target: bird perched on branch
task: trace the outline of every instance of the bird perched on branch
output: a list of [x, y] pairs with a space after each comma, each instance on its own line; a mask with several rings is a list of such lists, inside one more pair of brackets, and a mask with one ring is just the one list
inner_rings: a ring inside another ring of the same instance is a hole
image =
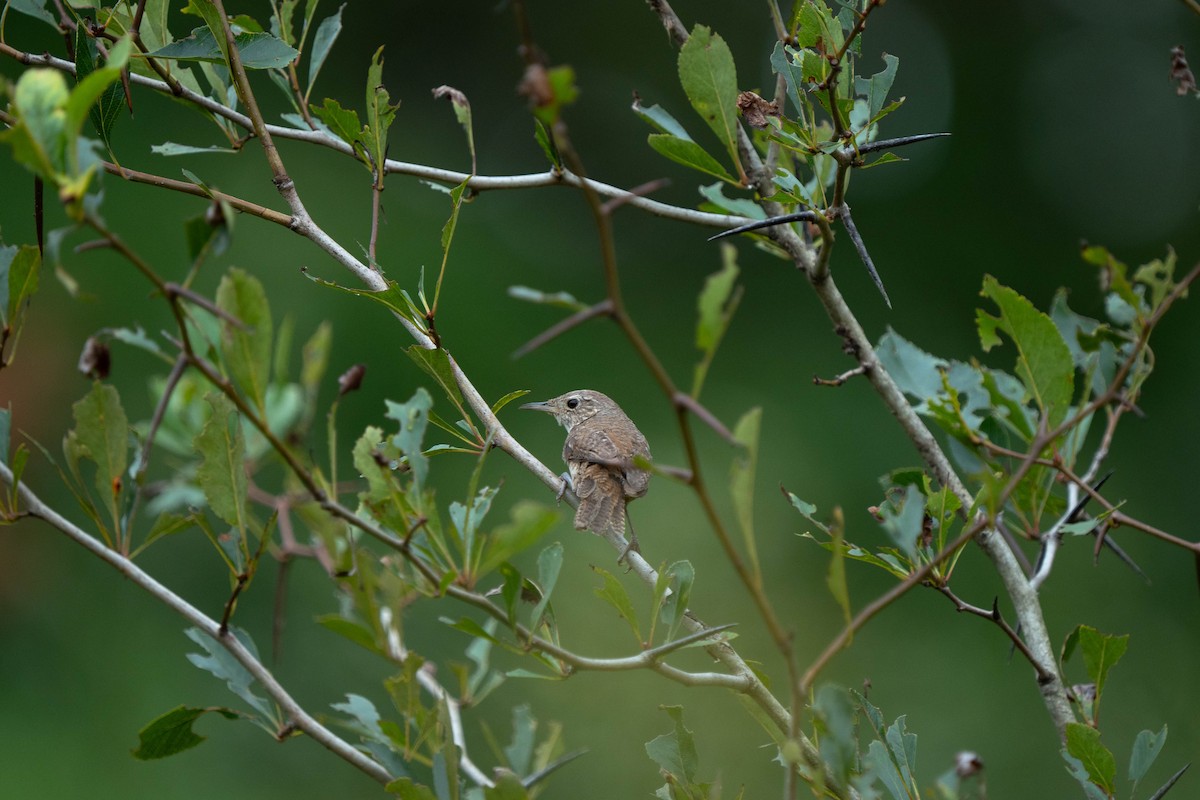
[[[568, 431], [562, 454], [569, 470], [563, 477], [580, 499], [573, 525], [578, 530], [588, 529], [600, 535], [612, 531], [623, 537], [626, 523], [626, 503], [647, 493], [650, 472], [633, 465], [636, 458], [650, 459], [650, 452], [646, 439], [617, 403], [603, 393], [591, 390], [576, 390], [546, 401], [523, 404], [520, 408], [550, 413]], [[631, 524], [629, 541], [618, 562], [624, 559], [630, 549], [641, 552]]]

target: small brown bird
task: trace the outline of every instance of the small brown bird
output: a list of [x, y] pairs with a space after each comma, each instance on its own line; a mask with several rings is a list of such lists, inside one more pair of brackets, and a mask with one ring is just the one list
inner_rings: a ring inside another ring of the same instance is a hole
[[[627, 501], [643, 496], [647, 491], [650, 473], [633, 465], [635, 457], [651, 458], [647, 440], [614, 400], [599, 392], [591, 390], [576, 390], [547, 401], [523, 404], [520, 408], [548, 412], [568, 431], [562, 456], [568, 467], [570, 483], [580, 502], [574, 520], [574, 528], [603, 534], [611, 531], [623, 536], [625, 530]], [[631, 550], [638, 550], [637, 539], [631, 524], [629, 543], [618, 562]]]

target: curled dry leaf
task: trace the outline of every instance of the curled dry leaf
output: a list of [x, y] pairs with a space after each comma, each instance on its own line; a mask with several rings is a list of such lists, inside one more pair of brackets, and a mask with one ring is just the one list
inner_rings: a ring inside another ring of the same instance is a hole
[[111, 369], [111, 353], [108, 344], [96, 336], [92, 336], [86, 340], [77, 365], [78, 370], [87, 377], [98, 380], [103, 380], [107, 378]]
[[1195, 77], [1189, 66], [1183, 46], [1179, 45], [1171, 49], [1170, 79], [1177, 84], [1176, 89], [1178, 95], [1196, 94], [1200, 93]]
[[339, 391], [339, 397], [343, 396], [360, 388], [363, 379], [365, 375], [366, 368], [365, 364], [361, 364], [354, 365], [340, 375], [338, 379]]
[[767, 116], [781, 117], [781, 112], [777, 102], [769, 102], [752, 91], [743, 91], [738, 96], [736, 104], [746, 122], [754, 128], [762, 129], [768, 127]]

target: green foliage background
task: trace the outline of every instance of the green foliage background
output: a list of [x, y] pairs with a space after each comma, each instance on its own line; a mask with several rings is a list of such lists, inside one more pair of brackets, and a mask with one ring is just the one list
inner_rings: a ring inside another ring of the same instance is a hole
[[[910, 99], [888, 122], [885, 136], [947, 130], [954, 137], [907, 148], [909, 162], [858, 175], [851, 202], [895, 307], [887, 311], [850, 248], [838, 248], [833, 269], [873, 339], [890, 326], [934, 354], [966, 360], [978, 351], [973, 310], [985, 272], [1046, 308], [1056, 286], [1070, 285], [1075, 309], [1097, 316], [1100, 296], [1077, 242], [1102, 243], [1132, 265], [1177, 249], [1185, 269], [1200, 255], [1200, 109], [1167, 83], [1168, 48], [1179, 43], [1200, 59], [1200, 26], [1181, 3], [1021, 2], [998, 7], [894, 0], [872, 18], [863, 53], [895, 53], [901, 61], [894, 93]], [[44, 526], [26, 523], [0, 531], [0, 788], [9, 797], [252, 798], [378, 794], [378, 786], [303, 739], [276, 746], [255, 727], [204, 719], [204, 746], [166, 761], [140, 763], [127, 756], [143, 723], [175, 705], [229, 704], [225, 688], [183, 658], [195, 649], [175, 616]], [[775, 488], [778, 482], [824, 509], [844, 507], [850, 540], [882, 540], [866, 507], [878, 501], [878, 475], [918, 458], [864, 382], [826, 390], [810, 383], [850, 367], [805, 281], [783, 263], [740, 243], [744, 299], [707, 378], [707, 404], [727, 422], [757, 403], [764, 406], [757, 517], [766, 581], [807, 662], [842, 622], [824, 584], [825, 552], [794, 535], [806, 529]], [[614, 395], [645, 431], [660, 462], [683, 461], [668, 406], [615, 329], [597, 321], [514, 363], [508, 355], [559, 315], [507, 297], [510, 284], [567, 291], [589, 303], [603, 296], [595, 233], [582, 198], [566, 188], [487, 193], [462, 209], [437, 327], [486, 397], [525, 387], [538, 399], [585, 385]], [[826, 675], [855, 688], [870, 680], [872, 701], [920, 736], [922, 781], [931, 782], [961, 749], [977, 750], [987, 765], [993, 797], [1052, 797], [1074, 792], [1029, 670], [992, 626], [956, 615], [945, 599], [917, 590], [866, 628]], [[522, 72], [511, 13], [492, 4], [355, 4], [314, 95], [356, 100], [373, 51], [385, 43], [384, 81], [401, 106], [391, 135], [391, 158], [468, 170], [468, 153], [451, 109], [429, 90], [448, 83], [471, 98], [481, 175], [544, 170], [516, 85]], [[775, 795], [780, 777], [765, 736], [726, 693], [685, 689], [647, 673], [580, 674], [564, 683], [510, 680], [466, 718], [476, 761], [490, 761], [477, 721], [507, 740], [511, 705], [528, 702], [538, 719], [563, 721], [568, 745], [591, 751], [552, 780], [548, 797], [645, 797], [661, 783], [643, 745], [673, 725], [658, 704], [683, 704], [701, 756], [701, 774], [754, 797]], [[1108, 557], [1093, 568], [1088, 544], [1071, 540], [1042, 596], [1052, 636], [1060, 640], [1078, 622], [1131, 636], [1128, 654], [1110, 676], [1104, 711], [1106, 740], [1121, 760], [1141, 728], [1171, 727], [1158, 775], [1200, 752], [1196, 563], [1184, 553], [1125, 530], [1116, 535], [1152, 578], [1149, 586]], [[554, 62], [573, 65], [582, 94], [566, 118], [591, 176], [623, 187], [670, 175], [657, 199], [695, 205], [697, 178], [645, 146], [646, 125], [628, 110], [632, 91], [671, 110], [699, 135], [676, 77], [675, 52], [644, 3], [529, 4], [536, 37]], [[347, 464], [352, 436], [383, 417], [383, 399], [406, 399], [425, 378], [399, 350], [410, 342], [383, 310], [303, 281], [298, 267], [344, 282], [333, 264], [297, 236], [243, 216], [228, 254], [207, 268], [196, 288], [211, 296], [226, 264], [247, 268], [266, 284], [275, 315], [292, 313], [300, 341], [324, 318], [335, 321], [333, 375], [357, 361], [369, 365], [364, 389], [343, 402], [339, 417]], [[89, 300], [74, 300], [46, 273], [14, 368], [0, 375], [0, 404], [12, 403], [16, 426], [53, 448], [69, 425], [70, 407], [89, 387], [73, 368], [84, 338], [105, 325], [138, 323], [152, 333], [170, 325], [163, 305], [145, 301], [148, 286], [114, 255], [96, 251], [67, 261]], [[1143, 394], [1144, 420], [1127, 419], [1114, 446], [1111, 496], [1129, 498], [1129, 512], [1188, 539], [1196, 537], [1191, 494], [1200, 465], [1197, 356], [1200, 314], [1190, 301], [1169, 315], [1154, 343], [1159, 366]], [[678, 382], [685, 383], [693, 364], [695, 297], [721, 261], [706, 231], [623, 208], [615, 218], [620, 267], [631, 312]], [[660, 479], [632, 512], [650, 562], [688, 558], [698, 569], [692, 604], [710, 624], [740, 621], [739, 650], [782, 674], [750, 605], [688, 494]], [[334, 597], [314, 564], [293, 570], [278, 675], [309, 708], [322, 709], [352, 691], [382, 700], [380, 663], [309, 621], [334, 609]], [[145, 91], [136, 93], [137, 126], [122, 118], [113, 141], [123, 164], [171, 176], [187, 167], [213, 186], [281, 208], [257, 147], [236, 156], [152, 157], [148, 146], [168, 139], [201, 146], [217, 141], [193, 114]], [[567, 547], [555, 608], [575, 650], [597, 656], [632, 652], [626, 628], [592, 591], [600, 582], [587, 565], [612, 566], [610, 549], [562, 521], [549, 537]], [[282, 153], [313, 215], [341, 242], [367, 242], [371, 198], [366, 174], [335, 153], [283, 142]], [[390, 277], [413, 286], [420, 266], [436, 267], [448, 202], [413, 179], [389, 178], [379, 256]], [[106, 178], [106, 218], [168, 277], [187, 269], [180, 220], [201, 210], [198, 201]], [[678, 2], [682, 19], [709, 25], [731, 44], [743, 88], [770, 85], [771, 34], [764, 10], [753, 4]], [[218, 613], [228, 590], [222, 567], [197, 533], [151, 548], [142, 564], [210, 613]], [[30, 175], [0, 158], [0, 221], [6, 242], [33, 241]], [[410, 645], [431, 658], [461, 660], [467, 638], [434, 620], [444, 609], [417, 609], [406, 630]], [[147, 379], [158, 363], [118, 345], [113, 377], [132, 420], [151, 414]], [[556, 468], [562, 431], [510, 406], [502, 419], [547, 463]], [[238, 614], [264, 650], [270, 638], [273, 566], [267, 566]], [[503, 506], [547, 491], [499, 455], [485, 468]], [[970, 550], [958, 566], [965, 599], [985, 606], [1001, 588]], [[440, 457], [432, 467], [444, 503], [457, 497], [472, 464]], [[62, 51], [24, 18], [10, 14], [5, 37], [32, 50]], [[859, 606], [889, 586], [884, 576], [850, 564], [851, 599]], [[702, 433], [711, 475], [722, 475], [732, 454], [723, 442]], [[49, 498], [58, 478], [35, 456], [26, 478]], [[1012, 355], [998, 351], [986, 360], [1007, 366]]]

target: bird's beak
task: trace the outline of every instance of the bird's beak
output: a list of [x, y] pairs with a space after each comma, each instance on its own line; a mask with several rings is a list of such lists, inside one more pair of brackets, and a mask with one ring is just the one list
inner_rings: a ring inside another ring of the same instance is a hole
[[548, 401], [540, 401], [538, 402], [533, 402], [524, 404], [518, 407], [519, 409], [526, 410], [534, 410], [553, 413], [553, 409], [549, 406]]

